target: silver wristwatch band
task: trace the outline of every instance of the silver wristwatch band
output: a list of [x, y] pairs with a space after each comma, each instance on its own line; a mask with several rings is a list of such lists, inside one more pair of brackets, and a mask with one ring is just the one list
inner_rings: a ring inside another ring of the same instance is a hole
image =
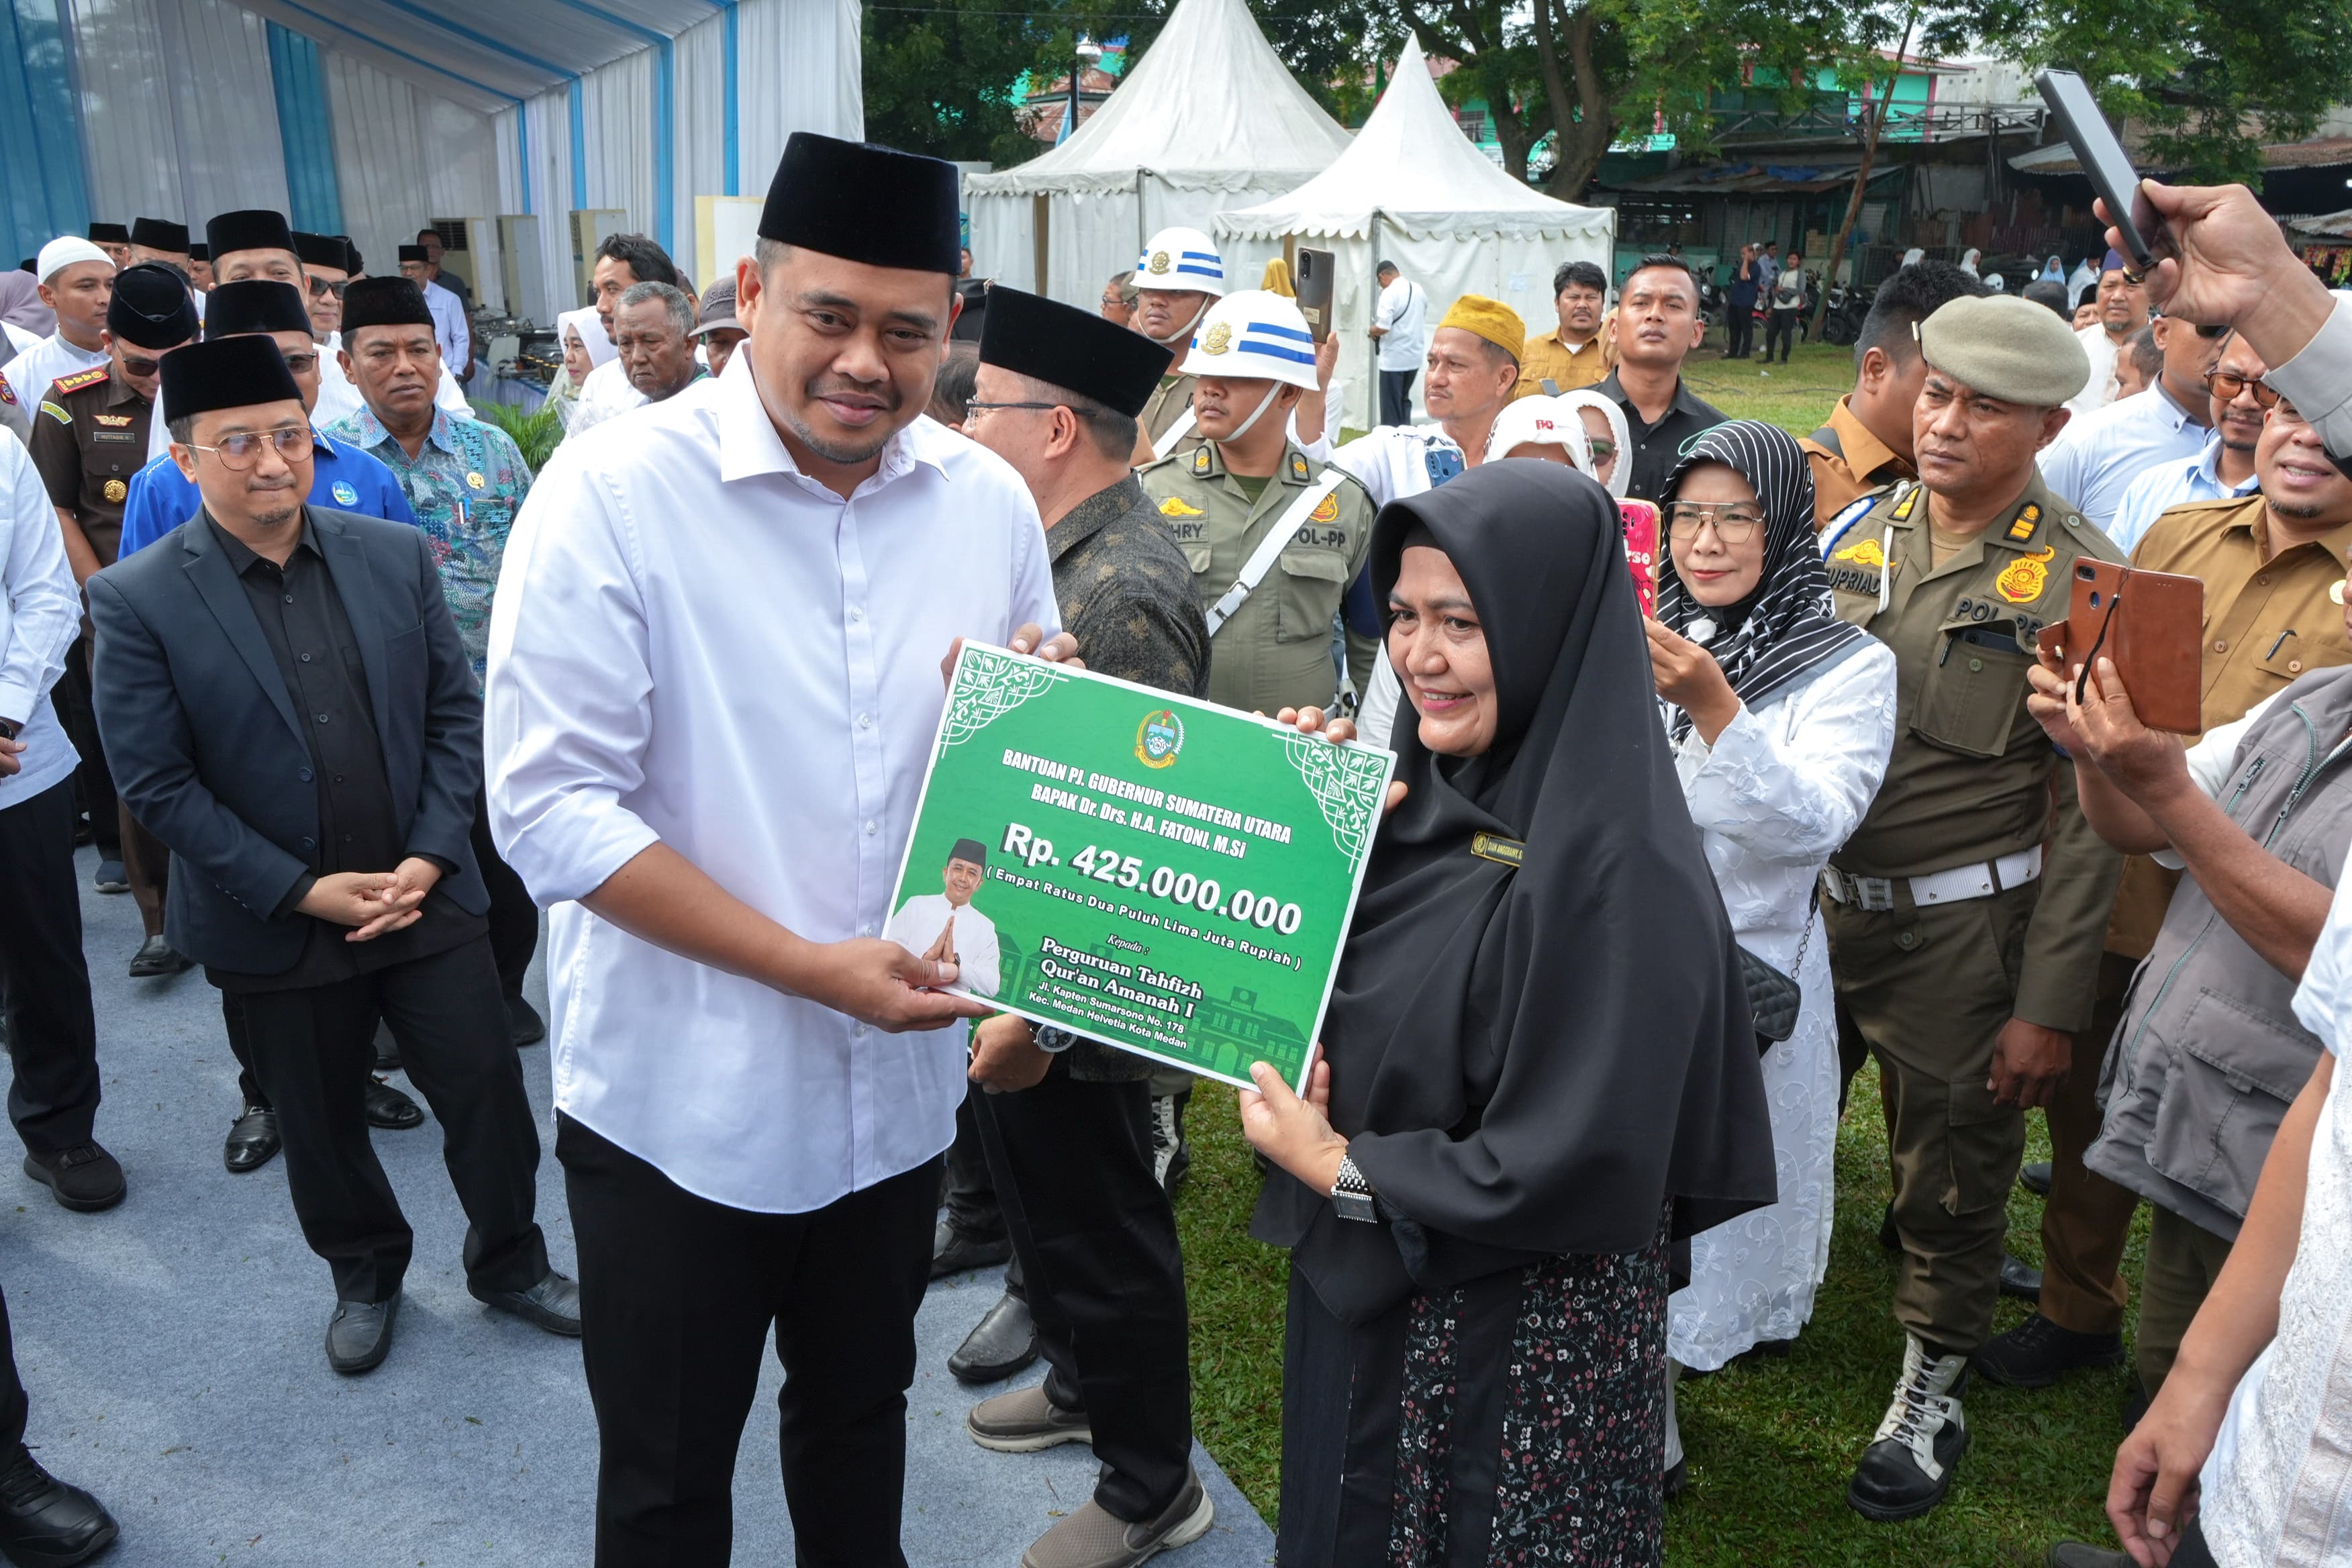
[[1374, 1190], [1349, 1156], [1343, 1154], [1330, 1195], [1337, 1215], [1342, 1219], [1374, 1224], [1378, 1218]]

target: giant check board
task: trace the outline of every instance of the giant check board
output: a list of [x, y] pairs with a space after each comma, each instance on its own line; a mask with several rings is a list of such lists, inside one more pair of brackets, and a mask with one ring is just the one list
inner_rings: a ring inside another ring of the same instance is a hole
[[1394, 758], [1361, 744], [1338, 745], [1226, 708], [969, 643], [957, 664], [895, 896], [889, 935], [916, 952], [954, 955], [962, 967], [957, 987], [1013, 1013], [1203, 1074], [1245, 1085], [1250, 1064], [1264, 1059], [1298, 1085], [1318, 1031]]

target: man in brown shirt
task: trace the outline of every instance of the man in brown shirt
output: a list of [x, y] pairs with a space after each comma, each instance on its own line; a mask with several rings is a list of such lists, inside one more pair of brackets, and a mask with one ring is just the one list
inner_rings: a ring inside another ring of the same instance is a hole
[[[130, 481], [147, 462], [162, 355], [193, 340], [200, 326], [187, 286], [174, 271], [150, 263], [118, 273], [100, 339], [110, 363], [62, 378], [39, 394], [27, 447], [59, 521], [70, 569], [79, 585], [115, 561]], [[134, 978], [174, 973], [186, 966], [163, 940], [158, 868], [126, 843], [115, 791], [100, 746], [90, 699], [90, 645], [86, 620], [83, 636], [68, 652], [65, 673], [55, 689], [58, 711], [81, 760], [78, 776], [100, 860], [94, 884], [100, 892], [136, 892], [149, 938], [132, 962]]]
[[[2335, 468], [2312, 426], [2264, 387], [2257, 395], [2273, 399], [2255, 447], [2256, 494], [2179, 505], [2164, 512], [2132, 552], [2135, 566], [2197, 577], [2205, 583], [2200, 721], [2205, 731], [2234, 721], [2307, 671], [2352, 662], [2340, 609], [2330, 595], [2344, 582], [2352, 549], [2352, 479]], [[1995, 1382], [2027, 1387], [2045, 1386], [2074, 1366], [2113, 1364], [2121, 1355], [2120, 1326], [2127, 1293], [2118, 1268], [2137, 1198], [2131, 1192], [2084, 1169], [2083, 1152], [2101, 1131], [2100, 1072], [2135, 970], [2153, 942], [2179, 878], [2144, 857], [2128, 858], [2108, 930], [2092, 1024], [2074, 1035], [2072, 1069], [2047, 1108], [2053, 1174], [2042, 1222], [2045, 1263], [2039, 1312], [1977, 1352], [1976, 1368]]]
[[1607, 279], [1599, 267], [1591, 261], [1573, 260], [1559, 266], [1553, 277], [1557, 327], [1528, 337], [1520, 356], [1520, 374], [1513, 396], [1523, 397], [1544, 393], [1543, 382], [1551, 381], [1554, 392], [1564, 393], [1594, 384], [1607, 377], [1601, 323], [1607, 301]]
[[1917, 478], [1913, 459], [1912, 413], [1927, 373], [1916, 336], [1916, 325], [1949, 300], [1986, 292], [1978, 279], [1948, 262], [1924, 261], [1900, 268], [1880, 286], [1855, 344], [1857, 377], [1853, 391], [1839, 400], [1827, 423], [1801, 443], [1814, 475], [1816, 526], [1824, 527], [1854, 501], [1894, 483]]

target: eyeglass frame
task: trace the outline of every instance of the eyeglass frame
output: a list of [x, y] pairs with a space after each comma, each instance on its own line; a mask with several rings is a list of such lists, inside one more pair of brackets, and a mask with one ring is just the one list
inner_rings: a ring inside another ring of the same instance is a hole
[[[1737, 501], [1712, 503], [1677, 500], [1661, 509], [1663, 521], [1666, 523], [1669, 539], [1680, 542], [1695, 542], [1702, 528], [1713, 528], [1719, 541], [1727, 546], [1734, 547], [1746, 544], [1769, 520], [1759, 509], [1751, 519], [1724, 518], [1717, 514], [1723, 509], [1751, 504]], [[1676, 513], [1698, 510], [1701, 514], [1686, 533], [1678, 532]], [[1727, 521], [1737, 528], [1743, 520], [1748, 525], [1735, 536], [1724, 526]]]
[[306, 275], [307, 292], [310, 295], [317, 296], [331, 292], [339, 300], [345, 299], [350, 280], [335, 281], [318, 277]]
[[291, 465], [294, 457], [286, 447], [284, 437], [299, 434], [303, 439], [295, 450], [308, 454], [315, 445], [315, 433], [308, 424], [298, 426], [280, 426], [266, 431], [238, 432], [226, 437], [221, 445], [206, 445], [191, 442], [184, 443], [193, 450], [213, 453], [227, 472], [247, 472], [261, 455], [257, 446], [247, 460], [241, 463], [232, 460], [226, 449], [226, 442], [248, 438], [267, 438], [268, 446]]
[[1076, 418], [1086, 419], [1093, 417], [1096, 411], [1075, 408], [1065, 403], [1032, 401], [1006, 402], [988, 402], [973, 398], [966, 400], [963, 406], [965, 421], [969, 424], [979, 412], [997, 410], [1024, 410], [1045, 411], [1066, 408]]
[[[2200, 376], [2210, 396], [2220, 396], [2224, 403], [2233, 401], [2242, 392], [2252, 388], [2255, 404], [2266, 411], [2283, 402], [2283, 395], [2263, 377], [2246, 377], [2217, 368], [2203, 373]], [[2214, 384], [2221, 379], [2237, 383], [2236, 388], [2226, 394], [2221, 393]]]

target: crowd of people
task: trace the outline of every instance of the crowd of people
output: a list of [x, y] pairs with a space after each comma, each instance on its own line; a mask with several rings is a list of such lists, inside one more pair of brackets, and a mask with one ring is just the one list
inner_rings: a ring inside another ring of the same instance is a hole
[[[1924, 259], [1879, 284], [1855, 345], [1853, 385], [1805, 438], [1711, 407], [1683, 377], [1707, 332], [1701, 280], [1677, 254], [1558, 268], [1552, 325], [1477, 295], [1442, 302], [1386, 261], [1372, 321], [1381, 423], [1339, 430], [1334, 363], [1277, 264], [1244, 289], [1206, 234], [1164, 229], [1088, 311], [971, 278], [952, 164], [800, 133], [773, 174], [752, 255], [701, 291], [644, 235], [601, 244], [591, 304], [560, 319], [566, 440], [539, 473], [465, 402], [474, 334], [428, 229], [380, 277], [349, 243], [257, 209], [57, 238], [2, 289], [0, 971], [25, 1173], [76, 1212], [120, 1204], [131, 1177], [105, 1147], [77, 843], [143, 919], [132, 977], [205, 971], [240, 1073], [226, 1170], [283, 1162], [298, 1226], [329, 1273], [326, 1362], [357, 1377], [391, 1354], [412, 1238], [370, 1135], [439, 1121], [475, 1297], [581, 1346], [598, 1429], [597, 1563], [725, 1563], [736, 1453], [770, 1334], [785, 1370], [778, 1434], [801, 1562], [898, 1563], [914, 1314], [932, 1279], [1007, 1265], [949, 1369], [982, 1386], [1045, 1360], [1045, 1380], [976, 1403], [969, 1436], [1001, 1453], [1090, 1444], [1098, 1484], [1026, 1550], [1024, 1568], [1125, 1568], [1200, 1539], [1215, 1512], [1193, 1462], [1184, 1262], [1174, 1216], [1192, 1077], [942, 988], [998, 961], [971, 902], [986, 847], [954, 847], [929, 939], [888, 910], [958, 638], [986, 641], [1396, 752], [1395, 773], [1307, 1079], [1256, 1068], [1237, 1109], [1265, 1175], [1251, 1234], [1289, 1253], [1278, 1550], [1285, 1567], [1661, 1561], [1668, 1497], [1692, 1481], [1675, 1409], [1681, 1384], [1799, 1339], [1827, 1270], [1840, 1118], [1884, 1120], [1899, 1360], [1882, 1421], [1854, 1435], [1849, 1504], [1878, 1521], [1934, 1510], [1964, 1465], [1971, 1378], [2030, 1389], [2130, 1357], [2137, 1382], [2105, 1502], [2120, 1543], [2051, 1542], [2057, 1568], [2344, 1561], [2352, 1124], [2331, 1068], [2351, 1031], [2352, 904], [2336, 898], [2352, 808], [2352, 323], [2243, 189], [2149, 189], [2170, 253], [2144, 276], [2110, 254], [2092, 320]], [[2151, 728], [2100, 628], [2066, 618], [2077, 575], [2120, 569], [2201, 584], [2193, 731]], [[21, 1563], [84, 1562], [119, 1532], [103, 1504], [36, 1460], [0, 1308], [0, 1551]], [[1742, 300], [1785, 356], [1818, 284], [1769, 244], [1742, 251], [1726, 353], [1743, 357]], [[554, 1136], [580, 1277], [554, 1268], [537, 1217], [540, 1145], [519, 1050], [553, 1035]], [[2006, 1256], [2007, 1199], [2021, 1178], [2045, 1190], [2041, 1270]], [[2128, 1352], [2124, 1245], [2142, 1200], [2153, 1215]], [[546, 911], [551, 1020], [522, 995]], [[1629, 569], [1626, 527], [1655, 522], [1654, 574]], [[2021, 1328], [1992, 1333], [2002, 1293], [2035, 1301]], [[2033, 1107], [2054, 1158], [2021, 1170]], [[1874, 1060], [1876, 1110], [1848, 1105]]]

